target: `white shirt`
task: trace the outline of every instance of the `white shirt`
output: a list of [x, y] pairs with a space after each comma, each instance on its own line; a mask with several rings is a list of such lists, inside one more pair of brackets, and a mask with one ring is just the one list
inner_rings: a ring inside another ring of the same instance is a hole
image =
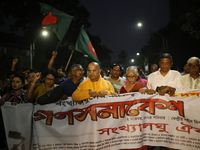
[[200, 89], [200, 77], [199, 77], [196, 79], [193, 78], [189, 75], [191, 74], [185, 74], [187, 75], [183, 75], [182, 78], [183, 89]]
[[180, 90], [181, 89], [183, 88], [181, 80], [181, 74], [177, 71], [173, 70], [169, 70], [167, 74], [164, 77], [160, 72], [160, 70], [157, 71], [152, 73], [148, 76], [147, 88], [148, 87], [150, 89], [156, 90], [156, 87], [159, 86], [169, 86]]
[[118, 93], [120, 91], [121, 87], [125, 85], [125, 81], [127, 80], [121, 77], [118, 78], [118, 80], [114, 80], [110, 77], [104, 79], [108, 80], [110, 83], [111, 83], [116, 93], [117, 92]]

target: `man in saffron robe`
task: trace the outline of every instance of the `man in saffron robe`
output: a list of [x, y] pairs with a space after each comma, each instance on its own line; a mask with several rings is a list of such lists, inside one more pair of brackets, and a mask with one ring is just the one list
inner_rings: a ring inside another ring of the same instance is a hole
[[116, 93], [114, 93], [114, 89], [111, 83], [108, 81], [102, 78], [100, 74], [101, 72], [101, 70], [99, 65], [97, 62], [93, 62], [89, 64], [87, 68], [87, 73], [88, 77], [86, 80], [82, 81], [78, 87], [74, 92], [72, 95], [72, 100], [75, 101], [81, 101], [87, 99], [91, 97], [103, 97], [106, 95], [116, 95]]

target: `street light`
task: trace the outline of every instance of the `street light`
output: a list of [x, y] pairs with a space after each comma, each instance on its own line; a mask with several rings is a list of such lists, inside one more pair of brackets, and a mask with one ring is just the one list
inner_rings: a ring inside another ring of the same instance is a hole
[[134, 59], [131, 59], [132, 64], [134, 61]]
[[41, 36], [47, 36], [48, 34], [49, 33], [45, 30], [44, 29], [41, 33], [41, 34], [38, 35], [33, 42], [33, 43], [30, 44], [30, 69], [34, 68], [33, 67], [32, 63], [33, 59], [33, 52], [35, 49], [35, 44], [36, 40], [40, 37], [39, 36], [43, 35]]
[[[164, 36], [157, 32], [152, 32], [154, 33], [161, 37], [162, 39], [163, 50], [166, 50], [168, 46], [167, 44], [167, 40]], [[137, 25], [140, 29], [143, 25], [141, 22], [138, 22]], [[150, 26], [149, 29], [150, 34], [152, 34], [151, 31]]]
[[136, 25], [139, 27], [143, 26], [142, 25], [142, 23], [140, 22]]

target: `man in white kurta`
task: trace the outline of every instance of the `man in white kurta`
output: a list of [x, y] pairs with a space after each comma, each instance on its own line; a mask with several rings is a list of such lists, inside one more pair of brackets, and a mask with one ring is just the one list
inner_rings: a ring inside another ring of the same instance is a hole
[[200, 89], [200, 59], [197, 57], [192, 57], [188, 59], [187, 64], [189, 68], [189, 74], [183, 75], [182, 78], [183, 89]]

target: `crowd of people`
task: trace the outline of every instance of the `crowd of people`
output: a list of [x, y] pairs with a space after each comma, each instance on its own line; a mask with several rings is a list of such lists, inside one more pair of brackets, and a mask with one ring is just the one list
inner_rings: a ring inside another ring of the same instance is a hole
[[[116, 64], [110, 65], [109, 75], [103, 75], [100, 65], [96, 62], [91, 62], [87, 68], [87, 76], [81, 64], [76, 64], [72, 65], [69, 72], [65, 73], [62, 67], [57, 68], [53, 68], [53, 65], [58, 52], [53, 51], [46, 70], [42, 72], [37, 71], [32, 69], [24, 71], [23, 73], [16, 73], [14, 70], [18, 60], [16, 59], [13, 60], [11, 70], [8, 74], [6, 80], [1, 81], [1, 92], [0, 105], [3, 105], [6, 101], [11, 102], [12, 105], [16, 105], [20, 103], [30, 103], [43, 105], [51, 103], [59, 103], [69, 97], [71, 97], [73, 101], [81, 101], [93, 97], [103, 97], [106, 95], [111, 95], [116, 96], [121, 93], [138, 92], [145, 94], [153, 94], [157, 92], [158, 94], [163, 95], [167, 94], [172, 95], [174, 94], [176, 90], [189, 89], [200, 89], [200, 59], [197, 57], [190, 57], [184, 67], [184, 72], [181, 73], [175, 70], [171, 70], [173, 63], [172, 56], [168, 53], [164, 53], [160, 56], [158, 64], [152, 64], [150, 69], [151, 73], [147, 76], [144, 76], [140, 68], [136, 66], [128, 66], [124, 73], [121, 65]], [[1, 144], [2, 145], [5, 138], [2, 134], [0, 138]], [[1, 129], [1, 133], [3, 133], [2, 116], [0, 121]], [[150, 147], [144, 146], [139, 149], [147, 149]]]

